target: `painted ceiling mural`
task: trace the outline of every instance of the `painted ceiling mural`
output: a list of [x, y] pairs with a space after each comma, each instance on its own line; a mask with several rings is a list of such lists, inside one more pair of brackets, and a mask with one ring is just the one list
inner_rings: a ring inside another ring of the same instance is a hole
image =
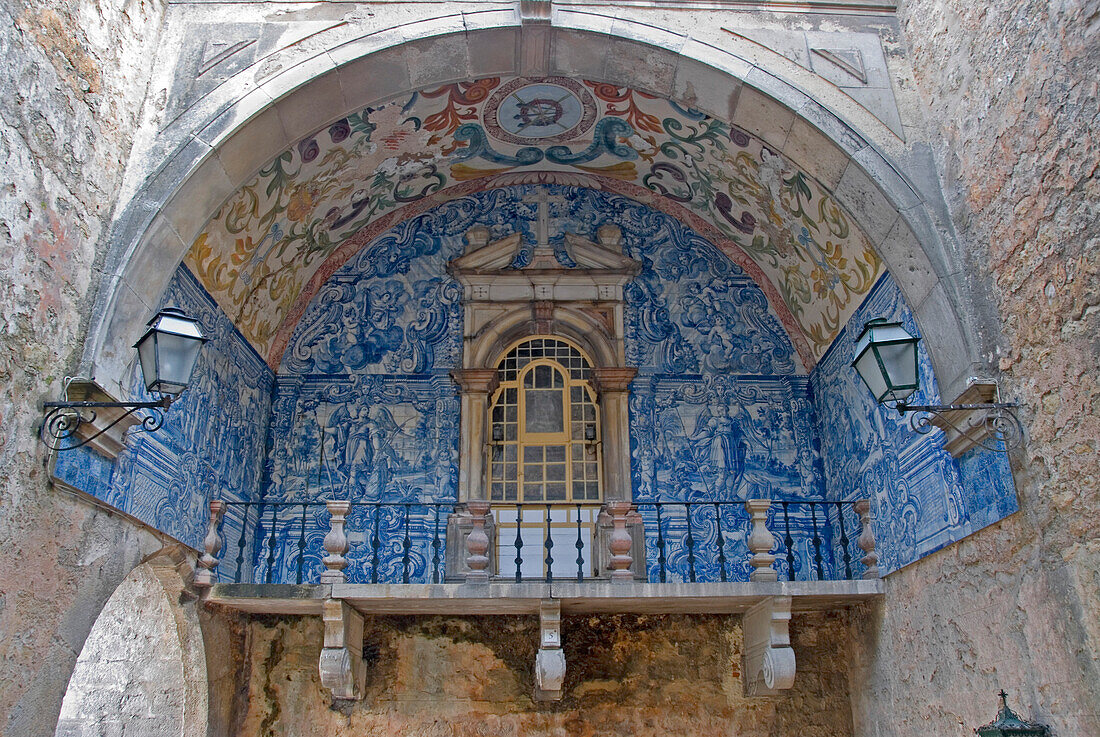
[[360, 111], [301, 141], [276, 157], [224, 204], [192, 245], [185, 263], [271, 367], [279, 366], [299, 318], [328, 278], [369, 243], [395, 225], [452, 199], [508, 184], [541, 182], [579, 185], [624, 195], [678, 218], [722, 250], [762, 288], [807, 370], [816, 363], [883, 270], [868, 241], [823, 186], [757, 139], [720, 120], [634, 90], [605, 84], [554, 78], [489, 78], [418, 91], [401, 100]]

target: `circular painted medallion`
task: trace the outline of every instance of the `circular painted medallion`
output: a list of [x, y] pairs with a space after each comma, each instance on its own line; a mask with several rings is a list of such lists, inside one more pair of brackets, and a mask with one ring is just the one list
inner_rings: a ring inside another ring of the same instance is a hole
[[542, 78], [517, 78], [499, 87], [486, 103], [483, 114], [483, 122], [486, 130], [493, 138], [516, 144], [528, 144], [537, 140], [551, 142], [565, 141], [578, 137], [591, 127], [596, 117], [596, 105], [591, 95], [577, 81], [559, 77]]

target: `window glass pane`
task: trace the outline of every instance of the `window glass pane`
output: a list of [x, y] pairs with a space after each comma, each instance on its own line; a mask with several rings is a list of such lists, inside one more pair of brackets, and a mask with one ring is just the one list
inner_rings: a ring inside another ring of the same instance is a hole
[[547, 462], [561, 463], [565, 461], [565, 446], [561, 445], [556, 446], [547, 446], [545, 450], [545, 457]]
[[533, 433], [555, 433], [564, 431], [564, 414], [563, 399], [561, 390], [547, 389], [526, 389], [525, 394], [525, 404], [526, 432]]
[[546, 477], [547, 481], [565, 481], [566, 477], [566, 467], [564, 463], [558, 464], [549, 464], [545, 467]]

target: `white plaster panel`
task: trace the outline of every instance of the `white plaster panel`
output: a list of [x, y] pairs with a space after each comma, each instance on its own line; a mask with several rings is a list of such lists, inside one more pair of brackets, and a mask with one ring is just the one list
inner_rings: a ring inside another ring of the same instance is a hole
[[463, 28], [461, 32], [427, 38], [406, 44], [406, 52], [412, 84], [416, 87], [463, 80], [469, 77], [469, 59], [467, 53], [467, 42]]
[[[877, 33], [831, 32], [810, 31], [805, 33], [805, 54], [809, 62], [808, 66], [817, 74], [841, 88], [859, 86], [879, 88], [890, 88], [890, 82], [885, 58], [879, 37]], [[863, 83], [833, 62], [811, 51], [811, 49], [840, 50], [858, 52], [868, 82]]]

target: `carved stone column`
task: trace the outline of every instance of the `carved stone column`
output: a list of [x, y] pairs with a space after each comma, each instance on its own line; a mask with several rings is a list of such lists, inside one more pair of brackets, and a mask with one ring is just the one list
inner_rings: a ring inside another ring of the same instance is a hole
[[631, 554], [632, 536], [627, 529], [628, 515], [633, 510], [633, 506], [630, 502], [622, 501], [608, 502], [605, 506], [612, 519], [613, 528], [610, 537], [609, 545], [611, 556], [609, 563], [611, 570], [611, 581], [617, 583], [632, 583], [635, 575], [631, 569], [633, 558]]
[[216, 568], [219, 562], [218, 555], [222, 546], [222, 541], [219, 533], [219, 529], [226, 507], [225, 502], [220, 500], [212, 500], [209, 504], [209, 510], [210, 514], [207, 533], [204, 540], [204, 554], [200, 556], [197, 562], [198, 570], [195, 575], [194, 585], [200, 587], [208, 587], [217, 582]]
[[602, 426], [604, 498], [609, 501], [632, 500], [629, 441], [629, 417], [628, 413], [629, 385], [636, 374], [636, 369], [628, 367], [604, 367], [592, 369], [594, 387], [600, 396]]
[[342, 571], [347, 565], [347, 561], [344, 555], [348, 552], [349, 544], [344, 528], [347, 515], [351, 508], [351, 503], [347, 501], [327, 501], [326, 506], [330, 514], [330, 529], [323, 541], [324, 548], [328, 554], [322, 560], [325, 568], [320, 577], [322, 584], [344, 583], [347, 575]]
[[490, 578], [489, 567], [490, 560], [487, 554], [489, 547], [489, 540], [485, 528], [485, 521], [490, 509], [490, 504], [485, 501], [470, 501], [467, 506], [472, 519], [472, 527], [466, 541], [468, 571], [465, 579], [467, 583], [477, 584], [488, 583]]
[[754, 569], [750, 575], [750, 581], [778, 581], [777, 573], [772, 566], [775, 560], [775, 556], [769, 553], [775, 544], [774, 536], [768, 529], [766, 524], [767, 514], [771, 504], [770, 500], [762, 499], [751, 499], [745, 501], [745, 507], [750, 516], [752, 526], [750, 535], [746, 543], [751, 553], [750, 562]]
[[878, 566], [878, 556], [875, 550], [875, 541], [870, 510], [870, 499], [861, 499], [854, 502], [854, 511], [859, 515], [862, 529], [857, 542], [859, 547], [863, 550], [865, 554], [861, 561], [865, 567], [863, 579], [876, 579], [880, 577], [880, 572]]
[[460, 427], [461, 429], [458, 488], [458, 500], [463, 501], [488, 498], [484, 464], [489, 399], [498, 382], [496, 369], [463, 369], [451, 371], [452, 378], [459, 386], [461, 405]]

